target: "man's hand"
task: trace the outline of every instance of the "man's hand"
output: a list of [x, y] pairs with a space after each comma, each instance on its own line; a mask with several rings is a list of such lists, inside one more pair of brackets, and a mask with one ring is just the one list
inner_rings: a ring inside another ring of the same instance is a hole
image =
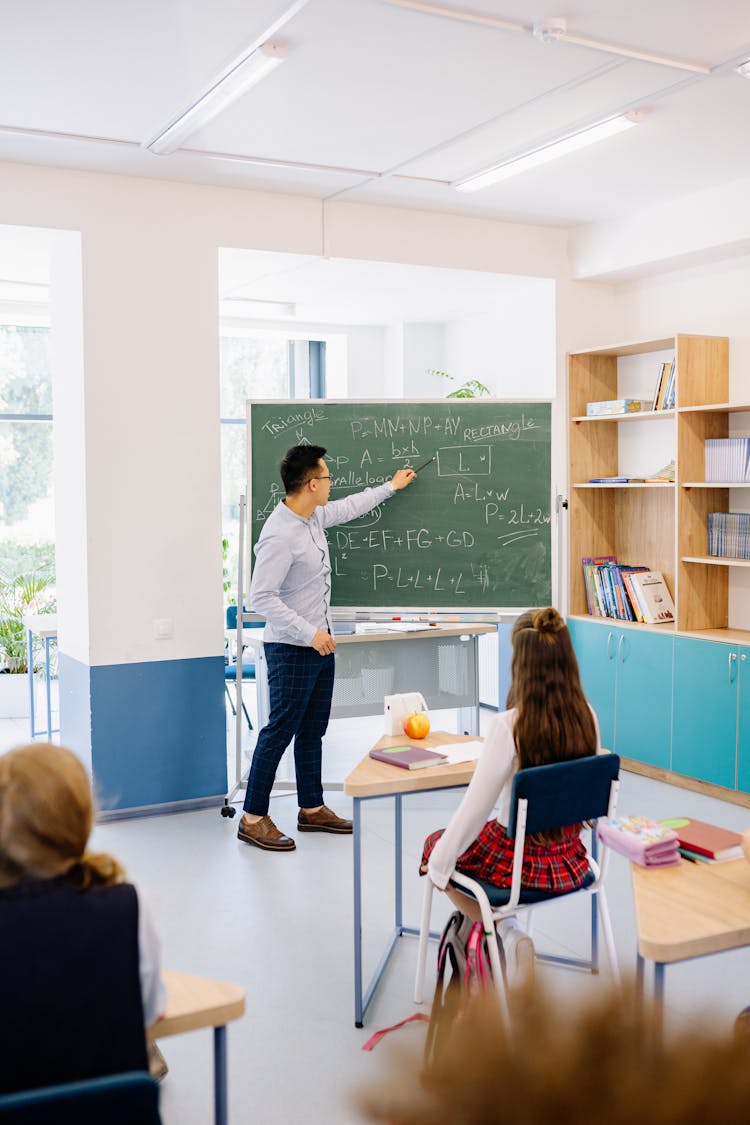
[[322, 630], [317, 630], [310, 644], [321, 656], [334, 653], [336, 646], [334, 637], [330, 634]]
[[408, 486], [415, 478], [416, 474], [414, 470], [410, 468], [406, 468], [397, 470], [391, 479], [392, 488], [396, 491], [401, 490]]

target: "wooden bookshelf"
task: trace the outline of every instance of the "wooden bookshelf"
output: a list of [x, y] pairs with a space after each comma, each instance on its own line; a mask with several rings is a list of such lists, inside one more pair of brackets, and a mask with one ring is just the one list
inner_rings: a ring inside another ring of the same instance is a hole
[[[750, 407], [728, 404], [728, 339], [682, 334], [671, 337], [571, 353], [568, 368], [570, 518], [569, 613], [586, 616], [587, 606], [581, 558], [614, 555], [622, 562], [662, 571], [675, 603], [678, 632], [726, 631], [728, 620], [728, 570], [734, 561], [706, 557], [708, 512], [728, 510], [728, 485], [705, 484], [705, 440], [711, 437], [728, 437], [728, 415]], [[677, 409], [591, 418], [586, 415], [586, 403], [624, 397], [620, 364], [625, 357], [654, 355], [653, 374], [657, 377], [657, 353], [674, 351], [677, 374]], [[671, 417], [674, 430], [675, 483], [592, 484], [590, 478], [624, 475], [619, 466], [621, 426], [643, 425]]]

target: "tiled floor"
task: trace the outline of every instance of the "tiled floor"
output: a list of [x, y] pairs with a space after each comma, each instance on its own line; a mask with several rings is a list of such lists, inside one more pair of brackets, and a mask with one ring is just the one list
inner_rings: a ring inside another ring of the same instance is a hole
[[[150, 901], [162, 940], [165, 966], [240, 982], [247, 989], [247, 1015], [229, 1028], [230, 1121], [277, 1125], [298, 1119], [329, 1125], [356, 1125], [360, 1120], [350, 1101], [351, 1089], [388, 1066], [389, 1039], [370, 1054], [360, 1048], [374, 1029], [390, 1025], [415, 1011], [412, 996], [416, 941], [406, 936], [399, 944], [362, 1031], [353, 1026], [352, 899], [351, 839], [315, 835], [299, 836], [297, 852], [284, 855], [265, 854], [236, 841], [237, 819], [221, 818], [216, 810], [109, 823], [95, 828], [93, 846], [116, 854]], [[750, 1000], [750, 949], [746, 949], [673, 967], [667, 973], [666, 1005], [669, 1025], [683, 1027], [710, 1006], [724, 1028], [730, 1028], [736, 1012]], [[163, 1042], [171, 1071], [161, 1088], [164, 1125], [207, 1125], [212, 1113], [211, 1033], [206, 1030]], [[391, 924], [393, 869], [392, 807], [388, 800], [364, 807], [365, 916], [363, 930], [366, 973], [373, 968]], [[630, 774], [623, 774], [620, 812], [664, 817], [688, 814], [744, 830], [750, 823], [750, 810]], [[422, 885], [415, 868], [426, 832], [445, 823], [461, 794], [448, 792], [410, 797], [406, 802], [404, 895], [408, 920], [418, 919]], [[587, 899], [560, 904], [541, 915], [535, 936], [540, 949], [585, 953]], [[621, 969], [634, 967], [635, 927], [628, 864], [614, 855], [611, 871], [609, 899]], [[378, 722], [365, 720], [366, 727], [348, 723], [333, 724], [327, 747], [327, 775], [361, 756], [380, 731]], [[544, 967], [540, 975], [573, 1003], [609, 978]], [[281, 827], [295, 834], [296, 806], [293, 794], [273, 799], [272, 814]], [[399, 1046], [420, 1040], [424, 1025], [412, 1024], [389, 1038]], [[28, 731], [0, 723], [0, 750]], [[339, 813], [348, 814], [352, 803], [336, 790], [326, 798]], [[448, 913], [441, 901], [435, 919]]]

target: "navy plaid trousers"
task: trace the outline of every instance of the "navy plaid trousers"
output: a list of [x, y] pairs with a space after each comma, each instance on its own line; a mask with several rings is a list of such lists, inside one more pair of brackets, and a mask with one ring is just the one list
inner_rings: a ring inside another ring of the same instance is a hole
[[270, 703], [269, 721], [259, 733], [248, 778], [244, 810], [252, 815], [264, 815], [268, 813], [270, 795], [280, 759], [293, 738], [298, 803], [300, 808], [315, 808], [323, 803], [322, 778], [322, 739], [329, 721], [334, 680], [335, 658], [333, 654], [322, 656], [313, 648], [280, 643], [266, 643], [264, 647], [267, 669]]

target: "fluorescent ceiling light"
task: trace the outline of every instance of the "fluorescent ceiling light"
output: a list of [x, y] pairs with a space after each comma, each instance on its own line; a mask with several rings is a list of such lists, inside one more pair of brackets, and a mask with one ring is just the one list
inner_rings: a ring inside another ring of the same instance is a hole
[[143, 146], [155, 154], [164, 155], [172, 153], [181, 147], [183, 141], [204, 126], [252, 87], [283, 61], [286, 52], [282, 46], [272, 41], [274, 35], [307, 4], [310, 0], [295, 0], [278, 18], [247, 46], [243, 53], [213, 79], [195, 102], [171, 120], [167, 126]]
[[738, 65], [735, 69], [736, 73], [745, 78], [750, 79], [750, 59]]
[[[296, 303], [278, 300], [235, 297], [225, 297], [222, 302], [222, 306], [227, 315], [239, 315], [255, 317], [294, 317], [296, 313]], [[229, 308], [229, 306], [241, 306], [238, 308]]]
[[285, 51], [277, 44], [269, 42], [263, 44], [237, 65], [222, 79], [216, 83], [190, 107], [179, 115], [162, 131], [144, 146], [157, 155], [171, 154], [181, 147], [183, 141], [203, 127], [277, 67], [285, 58]]
[[467, 193], [479, 190], [568, 154], [596, 142], [615, 135], [639, 123], [645, 115], [645, 111], [637, 110], [628, 113], [615, 116], [563, 137], [558, 140], [506, 161], [453, 184], [456, 190]]

